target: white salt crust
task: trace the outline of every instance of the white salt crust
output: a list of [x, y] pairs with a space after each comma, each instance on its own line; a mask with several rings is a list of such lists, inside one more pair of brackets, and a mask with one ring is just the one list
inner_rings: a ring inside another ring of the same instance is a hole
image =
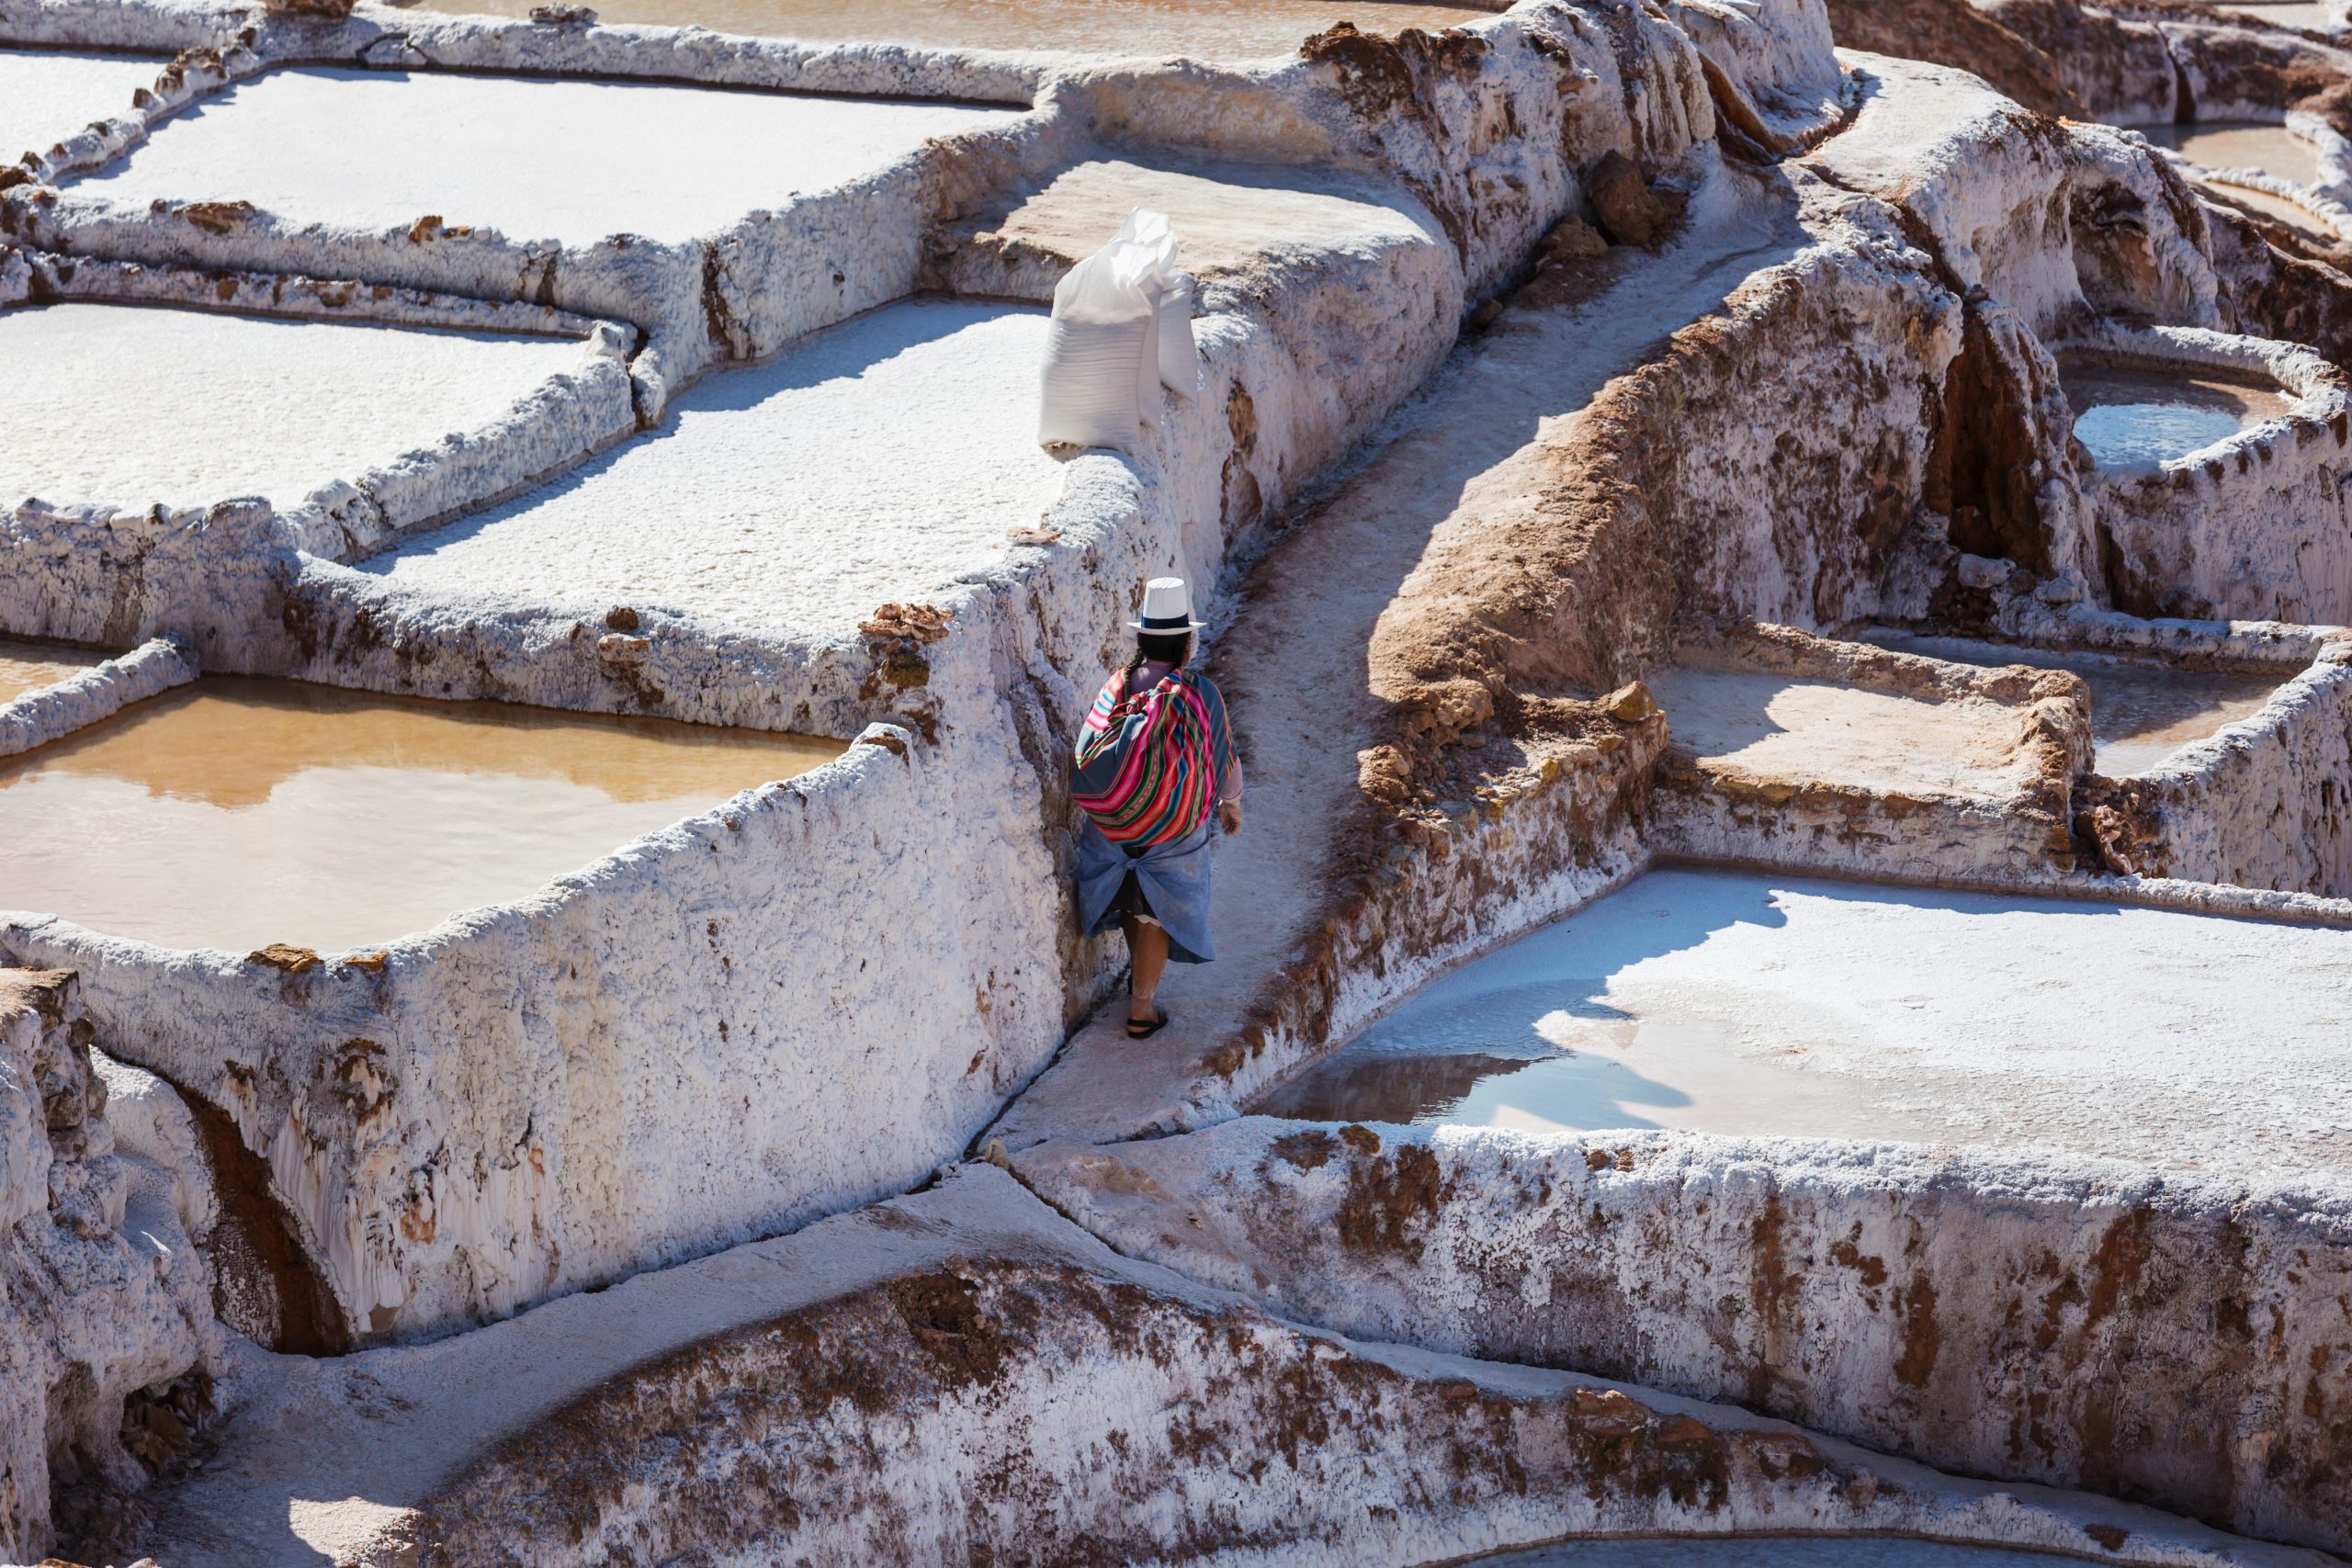
[[2334, 1067], [2352, 1025], [2352, 931], [2263, 924], [2177, 911], [1671, 869], [1660, 871], [1434, 983], [1372, 1030], [1355, 1050], [1387, 1056], [1461, 1048], [1536, 1058], [1565, 1049], [1596, 1064], [1578, 1093], [1523, 1101], [1506, 1079], [1471, 1096], [1466, 1121], [1531, 1130], [1658, 1126], [1737, 1136], [1794, 1135], [1991, 1144], [2247, 1176], [2286, 1168], [2352, 1178], [2352, 1088]]
[[152, 86], [166, 61], [163, 58], [74, 51], [29, 51], [0, 48], [0, 164], [29, 152], [40, 152], [85, 129], [94, 121], [134, 115], [130, 99], [137, 89]]
[[130, 509], [204, 505], [230, 496], [262, 495], [281, 508], [296, 505], [316, 489], [459, 432], [493, 424], [539, 383], [581, 363], [577, 340], [222, 315], [176, 309], [67, 302], [0, 311], [0, 362], [43, 366], [42, 377], [0, 378], [0, 505], [37, 498], [52, 504], [106, 504]]
[[917, 299], [888, 307], [816, 335], [763, 366], [712, 374], [673, 402], [669, 424], [505, 504], [422, 537], [365, 568], [406, 587], [458, 594], [493, 593], [600, 612], [610, 604], [659, 607], [742, 625], [853, 637], [854, 623], [887, 603], [922, 599], [961, 576], [999, 563], [1011, 548], [1007, 528], [1035, 524], [1059, 495], [1064, 468], [1035, 444], [1035, 392], [1048, 319], [1036, 309]]
[[[248, 201], [284, 219], [369, 230], [406, 228], [430, 214], [452, 225], [489, 226], [513, 238], [585, 243], [622, 232], [676, 242], [718, 232], [754, 209], [774, 209], [884, 169], [933, 138], [1010, 119], [1007, 110], [616, 82], [318, 68], [277, 70], [210, 96], [167, 124], [123, 162], [78, 182], [134, 205], [155, 199]], [[332, 144], [338, 156], [317, 158], [316, 148]]]

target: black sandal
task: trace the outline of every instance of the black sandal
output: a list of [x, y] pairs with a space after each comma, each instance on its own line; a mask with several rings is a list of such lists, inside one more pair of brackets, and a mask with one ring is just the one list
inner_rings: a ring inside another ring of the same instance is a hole
[[1127, 1036], [1133, 1040], [1148, 1039], [1168, 1024], [1171, 1016], [1163, 1009], [1155, 1005], [1155, 1019], [1148, 1022], [1130, 1017], [1126, 1021]]

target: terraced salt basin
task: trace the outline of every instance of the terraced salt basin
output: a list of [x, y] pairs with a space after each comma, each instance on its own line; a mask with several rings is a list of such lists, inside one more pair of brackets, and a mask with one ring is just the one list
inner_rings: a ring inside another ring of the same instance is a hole
[[171, 946], [243, 952], [278, 941], [326, 952], [385, 942], [481, 905], [526, 898], [553, 878], [588, 866], [632, 840], [716, 807], [741, 790], [801, 773], [840, 754], [839, 743], [804, 738], [480, 703], [425, 702], [281, 681], [209, 677], [0, 766], [0, 906], [60, 916], [98, 931]]
[[2043, 1553], [1880, 1537], [1757, 1537], [1711, 1540], [1684, 1538], [1627, 1539], [1567, 1542], [1549, 1547], [1476, 1559], [1480, 1568], [1997, 1568], [2068, 1560]]
[[1036, 446], [1036, 387], [1048, 318], [1042, 309], [919, 299], [894, 304], [812, 336], [764, 365], [709, 374], [673, 402], [668, 423], [507, 503], [418, 538], [364, 569], [458, 600], [526, 585], [533, 599], [598, 614], [612, 604], [662, 607], [744, 625], [853, 635], [857, 620], [1002, 558], [1010, 526], [1033, 524], [1059, 495], [1063, 467]]
[[2254, 169], [2302, 186], [2313, 187], [2322, 183], [2316, 148], [2311, 141], [2291, 133], [2282, 124], [2245, 120], [2213, 120], [2134, 127], [2151, 144], [2174, 151], [2194, 163], [2214, 171]]
[[2063, 389], [2075, 416], [2074, 434], [2103, 468], [2160, 463], [2179, 458], [2268, 419], [2285, 417], [2294, 398], [2278, 386], [2177, 369], [2069, 357], [2061, 364]]
[[1733, 767], [1767, 776], [1832, 779], [1858, 788], [1911, 792], [1928, 790], [1990, 798], [2007, 793], [2022, 733], [2016, 708], [1972, 698], [1937, 703], [1834, 682], [1762, 671], [1684, 665], [1659, 671], [1649, 681], [1676, 745], [1710, 765]]
[[169, 57], [0, 48], [0, 163], [12, 162], [27, 152], [44, 152], [61, 139], [77, 133], [95, 121], [132, 115], [132, 94], [143, 87], [152, 87]]
[[2281, 673], [2186, 669], [2157, 660], [2085, 651], [2063, 652], [1953, 637], [1923, 637], [1894, 633], [1872, 633], [1870, 642], [1899, 650], [1986, 668], [2018, 664], [2072, 671], [2089, 684], [2097, 767], [2112, 778], [2150, 771], [2179, 750], [2262, 709], [2285, 677]]
[[106, 660], [106, 654], [0, 637], [0, 707], [22, 695], [56, 683]]
[[2352, 931], [2226, 919], [2154, 908], [1876, 886], [1719, 870], [1665, 869], [1439, 980], [1323, 1064], [1260, 1101], [1256, 1111], [1295, 1118], [1580, 1131], [1659, 1127], [1717, 1133], [2030, 1146], [2184, 1169], [2339, 1172], [2352, 1168], [2352, 1077], [2343, 1051], [2352, 1027]]
[[[851, 6], [831, 0], [608, 0], [595, 8], [601, 22], [704, 27], [718, 32], [831, 42], [864, 41], [950, 49], [1037, 51], [1121, 57], [1238, 59], [1290, 53], [1306, 38], [1345, 19], [1365, 31], [1390, 33], [1410, 27], [1434, 30], [1477, 19], [1499, 10], [1390, 0], [1351, 5], [1345, 0], [885, 0]], [[536, 0], [440, 0], [417, 8], [528, 17]]]
[[40, 376], [0, 376], [0, 509], [32, 496], [54, 503], [205, 505], [235, 496], [263, 495], [283, 507], [333, 479], [350, 479], [451, 433], [489, 424], [552, 375], [576, 367], [582, 347], [571, 339], [266, 318], [116, 303], [63, 303], [0, 310], [0, 364], [41, 367]]
[[160, 128], [148, 142], [74, 188], [144, 208], [152, 200], [242, 200], [285, 218], [381, 232], [433, 214], [451, 225], [489, 226], [514, 239], [589, 243], [621, 231], [672, 243], [720, 232], [753, 210], [776, 209], [883, 169], [933, 139], [1006, 120], [1012, 109], [610, 81], [303, 67], [271, 72], [208, 97]]

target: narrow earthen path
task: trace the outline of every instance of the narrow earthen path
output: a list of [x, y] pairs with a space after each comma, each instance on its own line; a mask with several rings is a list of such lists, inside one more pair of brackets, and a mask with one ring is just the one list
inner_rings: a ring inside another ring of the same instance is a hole
[[1785, 260], [1805, 243], [1795, 192], [1782, 178], [1716, 167], [1691, 200], [1684, 231], [1658, 254], [1614, 249], [1592, 288], [1569, 304], [1512, 307], [1476, 345], [1466, 345], [1250, 577], [1235, 623], [1216, 649], [1213, 670], [1228, 697], [1250, 769], [1247, 828], [1219, 847], [1215, 905], [1219, 963], [1174, 969], [1160, 994], [1174, 1021], [1146, 1044], [1125, 1038], [1123, 999], [1097, 1013], [990, 1133], [1012, 1151], [1054, 1137], [1102, 1143], [1205, 1124], [1237, 1112], [1227, 1081], [1203, 1068], [1203, 1058], [1243, 1028], [1250, 1008], [1298, 950], [1332, 890], [1337, 840], [1358, 797], [1358, 754], [1375, 741], [1389, 696], [1379, 689], [1367, 654], [1383, 616], [1411, 575], [1454, 540], [1476, 535], [1556, 481], [1560, 449], [1574, 445], [1593, 400], [1610, 381], [1648, 361], [1674, 332], [1716, 310], [1750, 275]]

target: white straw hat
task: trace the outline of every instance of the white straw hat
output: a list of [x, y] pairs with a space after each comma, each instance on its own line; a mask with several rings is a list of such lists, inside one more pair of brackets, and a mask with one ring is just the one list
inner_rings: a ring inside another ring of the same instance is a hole
[[1205, 624], [1192, 620], [1185, 581], [1174, 576], [1150, 579], [1147, 583], [1140, 618], [1127, 623], [1134, 629], [1149, 635], [1170, 635], [1204, 628]]

